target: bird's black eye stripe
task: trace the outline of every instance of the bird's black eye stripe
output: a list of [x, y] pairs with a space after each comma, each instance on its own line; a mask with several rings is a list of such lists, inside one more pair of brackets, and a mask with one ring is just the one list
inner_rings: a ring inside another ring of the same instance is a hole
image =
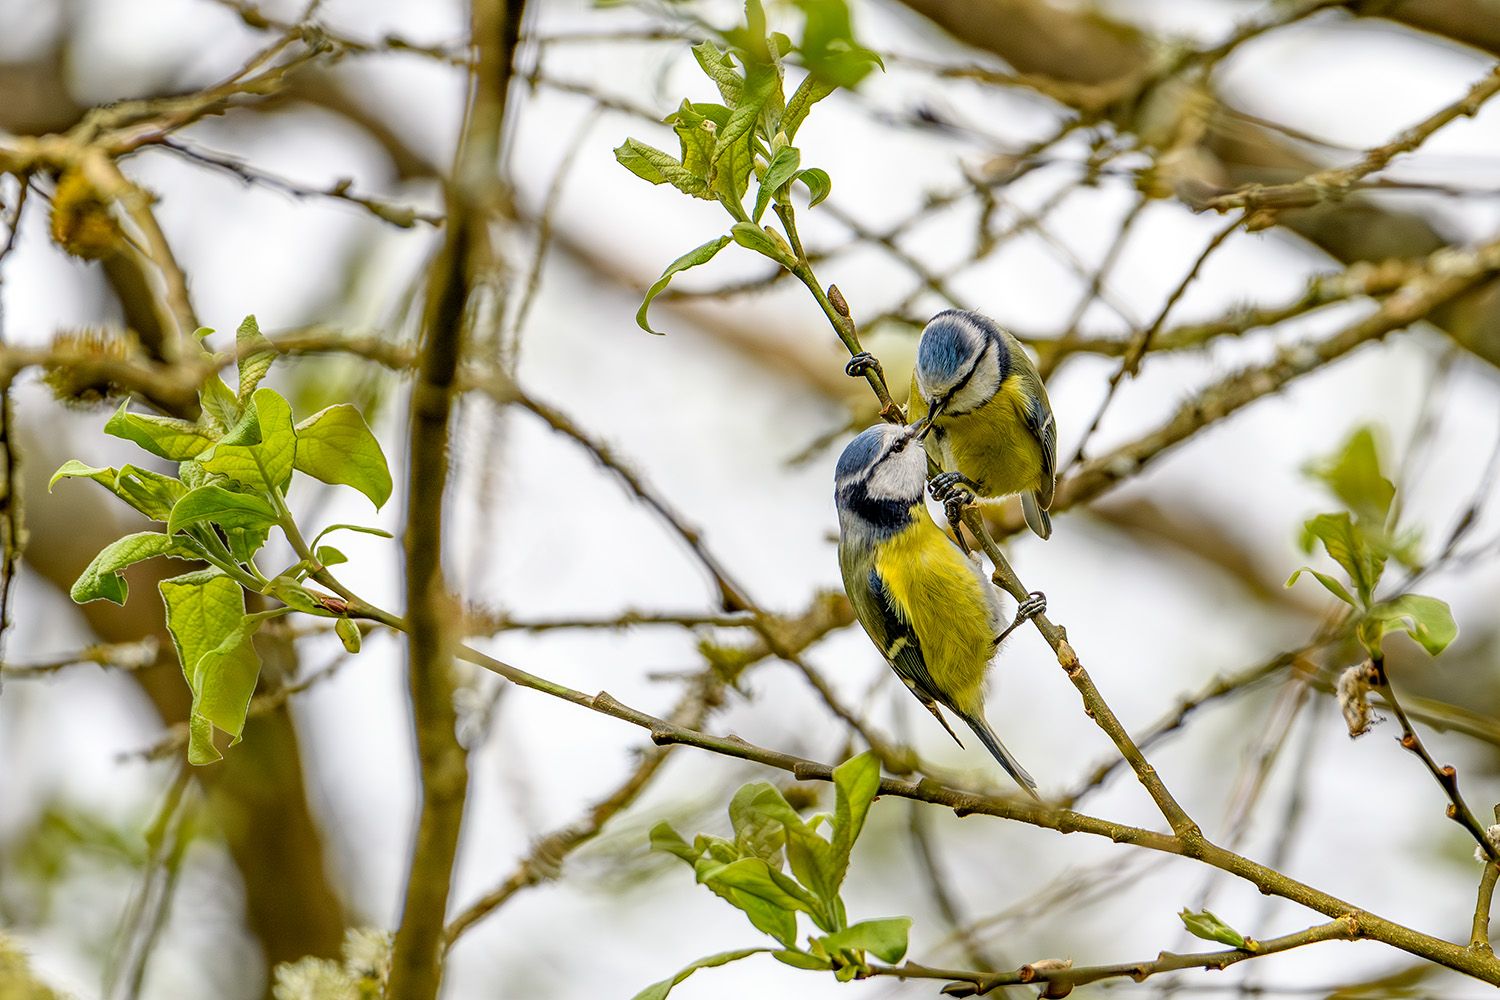
[[[945, 402], [954, 398], [967, 386], [977, 372], [987, 350], [993, 345], [996, 351], [997, 370], [996, 390], [1003, 381], [1007, 373], [1007, 366], [1000, 363], [1000, 357], [999, 353], [1003, 345], [993, 338], [987, 338], [986, 347], [975, 358], [974, 362], [963, 376], [946, 395]], [[956, 417], [959, 413], [950, 413]]]

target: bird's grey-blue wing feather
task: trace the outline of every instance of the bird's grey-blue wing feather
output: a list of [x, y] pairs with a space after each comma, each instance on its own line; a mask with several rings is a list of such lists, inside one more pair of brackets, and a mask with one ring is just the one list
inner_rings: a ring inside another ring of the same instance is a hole
[[889, 593], [878, 571], [872, 568], [868, 576], [869, 587], [878, 611], [878, 628], [884, 634], [873, 636], [898, 675], [908, 684], [923, 703], [938, 702], [946, 705], [946, 701], [938, 696], [936, 687], [928, 671], [917, 637], [910, 624], [895, 612]]
[[1031, 396], [1025, 409], [1024, 418], [1027, 428], [1036, 438], [1041, 446], [1041, 460], [1043, 477], [1049, 480], [1055, 475], [1057, 456], [1057, 438], [1055, 418], [1045, 397], [1038, 393]]

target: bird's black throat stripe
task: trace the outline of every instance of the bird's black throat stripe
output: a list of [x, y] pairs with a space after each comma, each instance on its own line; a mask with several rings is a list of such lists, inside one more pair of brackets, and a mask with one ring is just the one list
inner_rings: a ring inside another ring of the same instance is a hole
[[865, 482], [859, 481], [840, 488], [838, 498], [839, 504], [875, 528], [895, 532], [912, 522], [911, 507], [921, 500], [871, 497]]

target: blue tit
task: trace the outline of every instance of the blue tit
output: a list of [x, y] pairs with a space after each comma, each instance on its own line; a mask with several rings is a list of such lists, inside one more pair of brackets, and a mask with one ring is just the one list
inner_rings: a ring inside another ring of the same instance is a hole
[[908, 408], [909, 420], [919, 425], [931, 458], [944, 472], [934, 479], [935, 496], [963, 483], [981, 497], [1002, 497], [1020, 493], [1025, 520], [1033, 532], [1045, 540], [1052, 533], [1048, 511], [1054, 498], [1057, 457], [1055, 420], [1038, 370], [1014, 336], [990, 319], [973, 311], [949, 310], [933, 316], [920, 337]]
[[[927, 461], [915, 427], [881, 424], [863, 431], [845, 448], [836, 467], [835, 496], [840, 525], [839, 560], [846, 591], [858, 620], [903, 682], [957, 742], [958, 738], [937, 708], [941, 704], [964, 721], [1017, 782], [1035, 797], [1035, 781], [999, 741], [984, 717], [984, 684], [987, 667], [1010, 628], [1002, 629], [1003, 615], [998, 592], [982, 572], [932, 520], [924, 501]], [[1023, 614], [1036, 614], [1035, 602], [1025, 602]]]

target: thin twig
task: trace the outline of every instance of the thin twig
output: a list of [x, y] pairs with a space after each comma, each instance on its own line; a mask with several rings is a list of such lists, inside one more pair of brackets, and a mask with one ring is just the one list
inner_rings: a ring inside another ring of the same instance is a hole
[[1246, 369], [1226, 377], [1200, 391], [1180, 407], [1177, 413], [1159, 428], [1098, 458], [1086, 461], [1078, 471], [1060, 481], [1052, 510], [1056, 512], [1092, 499], [1141, 472], [1144, 467], [1167, 450], [1244, 407], [1283, 388], [1287, 383], [1345, 356], [1357, 348], [1421, 320], [1436, 309], [1489, 279], [1500, 266], [1500, 241], [1491, 242], [1447, 272], [1437, 260], [1428, 261], [1429, 270], [1413, 271], [1401, 290], [1389, 296], [1376, 311], [1323, 340], [1289, 349], [1268, 365]]
[[203, 149], [177, 137], [162, 139], [158, 145], [191, 161], [221, 170], [238, 178], [247, 185], [257, 185], [286, 193], [298, 198], [312, 197], [329, 199], [356, 206], [378, 219], [401, 228], [412, 228], [419, 223], [438, 228], [443, 222], [441, 214], [423, 212], [409, 206], [398, 205], [352, 192], [352, 181], [343, 178], [326, 188], [317, 188], [292, 181], [250, 164], [242, 159], [214, 151]]
[[1500, 847], [1490, 839], [1484, 825], [1480, 824], [1465, 802], [1459, 789], [1456, 769], [1450, 765], [1438, 765], [1426, 748], [1413, 726], [1409, 717], [1395, 695], [1386, 672], [1383, 655], [1375, 655], [1370, 659], [1376, 689], [1396, 716], [1402, 729], [1400, 744], [1422, 761], [1449, 799], [1446, 815], [1465, 829], [1473, 838], [1492, 863], [1500, 863]]
[[898, 967], [875, 967], [872, 975], [902, 978], [949, 979], [951, 984], [942, 990], [942, 994], [959, 997], [982, 995], [1000, 986], [1029, 984], [1074, 987], [1113, 978], [1130, 978], [1138, 982], [1159, 973], [1196, 968], [1220, 970], [1243, 961], [1312, 944], [1336, 940], [1355, 940], [1365, 936], [1358, 916], [1351, 914], [1296, 933], [1263, 941], [1247, 942], [1247, 947], [1215, 952], [1176, 954], [1164, 951], [1154, 960], [1089, 967], [1074, 967], [1064, 963], [1027, 965], [1014, 972], [995, 974], [978, 974], [923, 967], [911, 963]]
[[153, 636], [136, 642], [94, 645], [83, 649], [24, 664], [0, 664], [0, 675], [9, 678], [40, 678], [78, 665], [92, 665], [104, 668], [132, 671], [148, 668], [158, 663], [159, 644]]
[[[4, 663], [4, 653], [11, 624], [10, 610], [13, 587], [24, 538], [24, 525], [19, 484], [20, 464], [13, 437], [15, 422], [9, 379], [0, 379], [0, 520], [0, 576], [0, 664]], [[7, 231], [5, 243], [0, 248], [0, 287], [3, 287], [3, 264], [16, 247], [22, 213], [30, 188], [29, 184], [22, 178], [17, 192], [16, 201], [4, 221]], [[5, 296], [0, 295], [0, 348], [6, 344], [3, 304]], [[3, 667], [0, 667], [0, 689], [3, 689]]]
[[1099, 427], [1125, 375], [1133, 377], [1138, 373], [1141, 360], [1150, 349], [1153, 341], [1172, 309], [1197, 277], [1207, 260], [1243, 222], [1246, 217], [1242, 214], [1230, 224], [1220, 229], [1210, 240], [1195, 260], [1191, 268], [1169, 295], [1153, 322], [1133, 339], [1119, 366], [1109, 380], [1105, 393], [1091, 422], [1085, 430], [1071, 459], [1061, 466], [1064, 475], [1083, 460], [1087, 445]]
[[1472, 951], [1488, 955], [1493, 953], [1490, 941], [1489, 926], [1493, 896], [1497, 882], [1500, 878], [1500, 864], [1488, 862], [1484, 866], [1478, 891], [1469, 947]]
[[967, 919], [962, 915], [933, 845], [927, 810], [915, 801], [908, 804], [908, 830], [915, 855], [925, 874], [924, 881], [942, 918], [952, 930], [970, 967], [980, 972], [995, 972], [997, 967], [986, 956]]
[[1460, 117], [1473, 117], [1486, 102], [1500, 92], [1500, 64], [1496, 64], [1481, 80], [1477, 81], [1463, 97], [1451, 103], [1411, 128], [1400, 133], [1387, 143], [1367, 150], [1358, 162], [1345, 167], [1324, 169], [1293, 183], [1266, 186], [1250, 185], [1238, 191], [1211, 199], [1204, 207], [1221, 212], [1236, 209], [1254, 210], [1305, 207], [1341, 197], [1356, 183], [1368, 175], [1383, 169], [1397, 156], [1414, 151], [1441, 128]]
[[[1069, 643], [1062, 628], [1051, 623], [1045, 614], [1038, 614], [1031, 620], [1057, 656], [1059, 664], [1082, 697], [1086, 713], [1109, 737], [1134, 772], [1189, 853], [1206, 843], [1200, 829], [1176, 800], [1100, 694]], [[964, 510], [963, 523], [975, 537], [995, 567], [994, 582], [1018, 601], [1027, 601], [1029, 594], [986, 529], [978, 505], [971, 505]]]
[[[1305, 659], [1309, 653], [1323, 644], [1326, 640], [1317, 638], [1311, 643], [1298, 649], [1281, 653], [1259, 664], [1232, 674], [1218, 676], [1196, 692], [1179, 696], [1176, 705], [1136, 738], [1137, 745], [1143, 750], [1148, 749], [1183, 726], [1190, 715], [1205, 705], [1229, 696], [1243, 693]], [[1100, 786], [1125, 763], [1123, 758], [1115, 757], [1100, 764], [1086, 776], [1068, 793], [1055, 800], [1058, 804], [1070, 807], [1090, 791]]]
[[190, 800], [187, 794], [194, 774], [184, 758], [174, 764], [173, 776], [162, 802], [145, 834], [148, 851], [145, 870], [124, 921], [120, 948], [107, 974], [106, 995], [114, 1000], [132, 1000], [139, 995], [148, 962], [165, 921], [188, 838], [182, 835]]

